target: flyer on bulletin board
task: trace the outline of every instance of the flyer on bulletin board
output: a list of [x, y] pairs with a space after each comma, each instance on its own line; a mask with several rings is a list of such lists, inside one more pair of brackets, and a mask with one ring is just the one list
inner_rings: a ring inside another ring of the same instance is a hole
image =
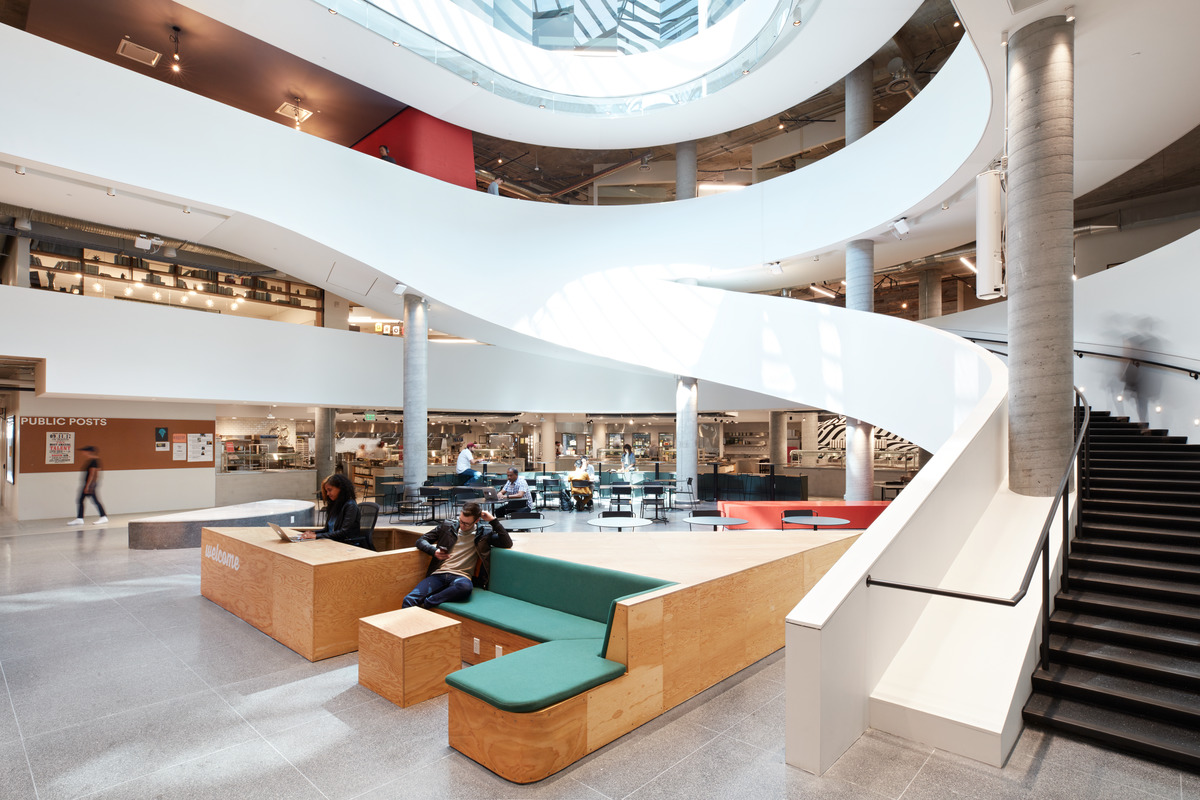
[[187, 461], [187, 446], [186, 442], [176, 442], [172, 444], [172, 461]]
[[187, 434], [187, 461], [192, 462], [198, 462], [213, 461], [214, 457], [213, 444], [214, 439], [213, 434], [206, 433], [204, 434]]
[[74, 445], [75, 432], [46, 432], [46, 464], [71, 464], [75, 462]]

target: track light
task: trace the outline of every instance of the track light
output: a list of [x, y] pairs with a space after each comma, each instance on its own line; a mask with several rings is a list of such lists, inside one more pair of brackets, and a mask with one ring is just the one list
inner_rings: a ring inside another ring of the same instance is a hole
[[910, 227], [905, 218], [901, 218], [891, 223], [891, 225], [898, 239], [903, 239], [910, 233]]
[[397, 282], [393, 288], [392, 292], [396, 295], [400, 296], [404, 295], [408, 287], [404, 283]]
[[179, 48], [180, 44], [180, 38], [181, 28], [177, 25], [173, 25], [171, 29], [172, 33], [169, 37], [170, 41], [174, 44], [174, 48], [173, 61], [171, 65], [171, 70], [175, 73], [179, 73], [181, 69]]

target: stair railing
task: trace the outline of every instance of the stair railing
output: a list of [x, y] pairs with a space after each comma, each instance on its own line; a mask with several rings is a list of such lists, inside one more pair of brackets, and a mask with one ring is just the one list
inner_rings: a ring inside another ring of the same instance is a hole
[[[1049, 669], [1050, 574], [1051, 576], [1049, 537], [1055, 514], [1061, 507], [1063, 541], [1059, 560], [1056, 565], [1064, 565], [1060, 572], [1061, 585], [1064, 591], [1069, 589], [1067, 571], [1065, 567], [1070, 547], [1070, 532], [1069, 510], [1064, 499], [1074, 471], [1079, 497], [1090, 497], [1090, 490], [1087, 466], [1090, 458], [1090, 448], [1087, 443], [1087, 432], [1090, 421], [1090, 410], [1085, 397], [1078, 388], [1074, 388], [1075, 400], [1074, 415], [1078, 428], [1070, 456], [1039, 537], [1038, 544], [1031, 555], [1020, 586], [1016, 594], [1006, 598], [905, 583], [874, 579], [869, 573], [866, 578], [866, 586], [878, 586], [971, 601], [1015, 607], [1027, 594], [1039, 556], [1042, 566], [1042, 636], [1041, 661], [1043, 669]], [[1082, 408], [1082, 423], [1077, 422]]]
[[[1104, 358], [1121, 361], [1127, 361], [1134, 366], [1151, 366], [1163, 369], [1186, 373], [1194, 380], [1200, 380], [1200, 371], [1191, 366], [1185, 366], [1131, 356], [1127, 354], [1111, 353], [1075, 348], [1072, 353], [1081, 359], [1085, 356]], [[962, 336], [964, 338], [977, 344], [991, 344], [1008, 346], [1008, 340]], [[1006, 357], [1009, 353], [989, 348], [984, 348], [995, 354]]]

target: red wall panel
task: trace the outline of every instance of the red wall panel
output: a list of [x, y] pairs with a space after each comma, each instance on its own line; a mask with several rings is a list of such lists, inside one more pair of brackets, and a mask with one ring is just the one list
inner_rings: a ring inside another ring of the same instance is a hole
[[379, 145], [386, 145], [398, 165], [444, 181], [472, 189], [476, 189], [473, 143], [471, 131], [448, 123], [410, 107], [401, 112], [359, 141], [353, 149], [377, 157]]

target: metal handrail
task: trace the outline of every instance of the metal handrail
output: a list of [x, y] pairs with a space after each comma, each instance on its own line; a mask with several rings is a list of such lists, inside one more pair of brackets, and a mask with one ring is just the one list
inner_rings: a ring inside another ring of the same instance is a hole
[[[1059, 557], [1064, 565], [1069, 554], [1070, 542], [1070, 528], [1067, 504], [1063, 500], [1074, 468], [1080, 498], [1091, 494], [1083, 478], [1090, 455], [1086, 435], [1090, 421], [1090, 411], [1085, 396], [1075, 387], [1075, 419], [1081, 406], [1084, 413], [1067, 465], [1042, 529], [1037, 546], [1031, 556], [1019, 589], [1013, 596], [1004, 598], [912, 584], [873, 579], [869, 573], [866, 578], [866, 586], [876, 586], [1012, 607], [1017, 605], [1027, 594], [1039, 556], [1042, 563], [1042, 647], [1041, 660], [1043, 669], [1049, 669], [1050, 566], [1049, 561], [1049, 532], [1056, 512], [1061, 505], [1063, 546]], [[1066, 568], [1060, 571], [1063, 591], [1069, 588]], [[1082, 447], [1083, 459], [1078, 458]]]
[[[1147, 365], [1186, 373], [1195, 380], [1200, 380], [1200, 369], [1135, 357], [1126, 354], [1108, 353], [1093, 350], [1073, 349], [1073, 354], [1081, 359], [1086, 355], [1103, 358], [1128, 361], [1136, 366]], [[961, 337], [978, 344], [998, 344], [1008, 346], [1009, 342], [1005, 340], [981, 338], [967, 336]], [[1002, 353], [989, 349], [989, 351], [998, 355], [1007, 355], [1006, 353]]]

